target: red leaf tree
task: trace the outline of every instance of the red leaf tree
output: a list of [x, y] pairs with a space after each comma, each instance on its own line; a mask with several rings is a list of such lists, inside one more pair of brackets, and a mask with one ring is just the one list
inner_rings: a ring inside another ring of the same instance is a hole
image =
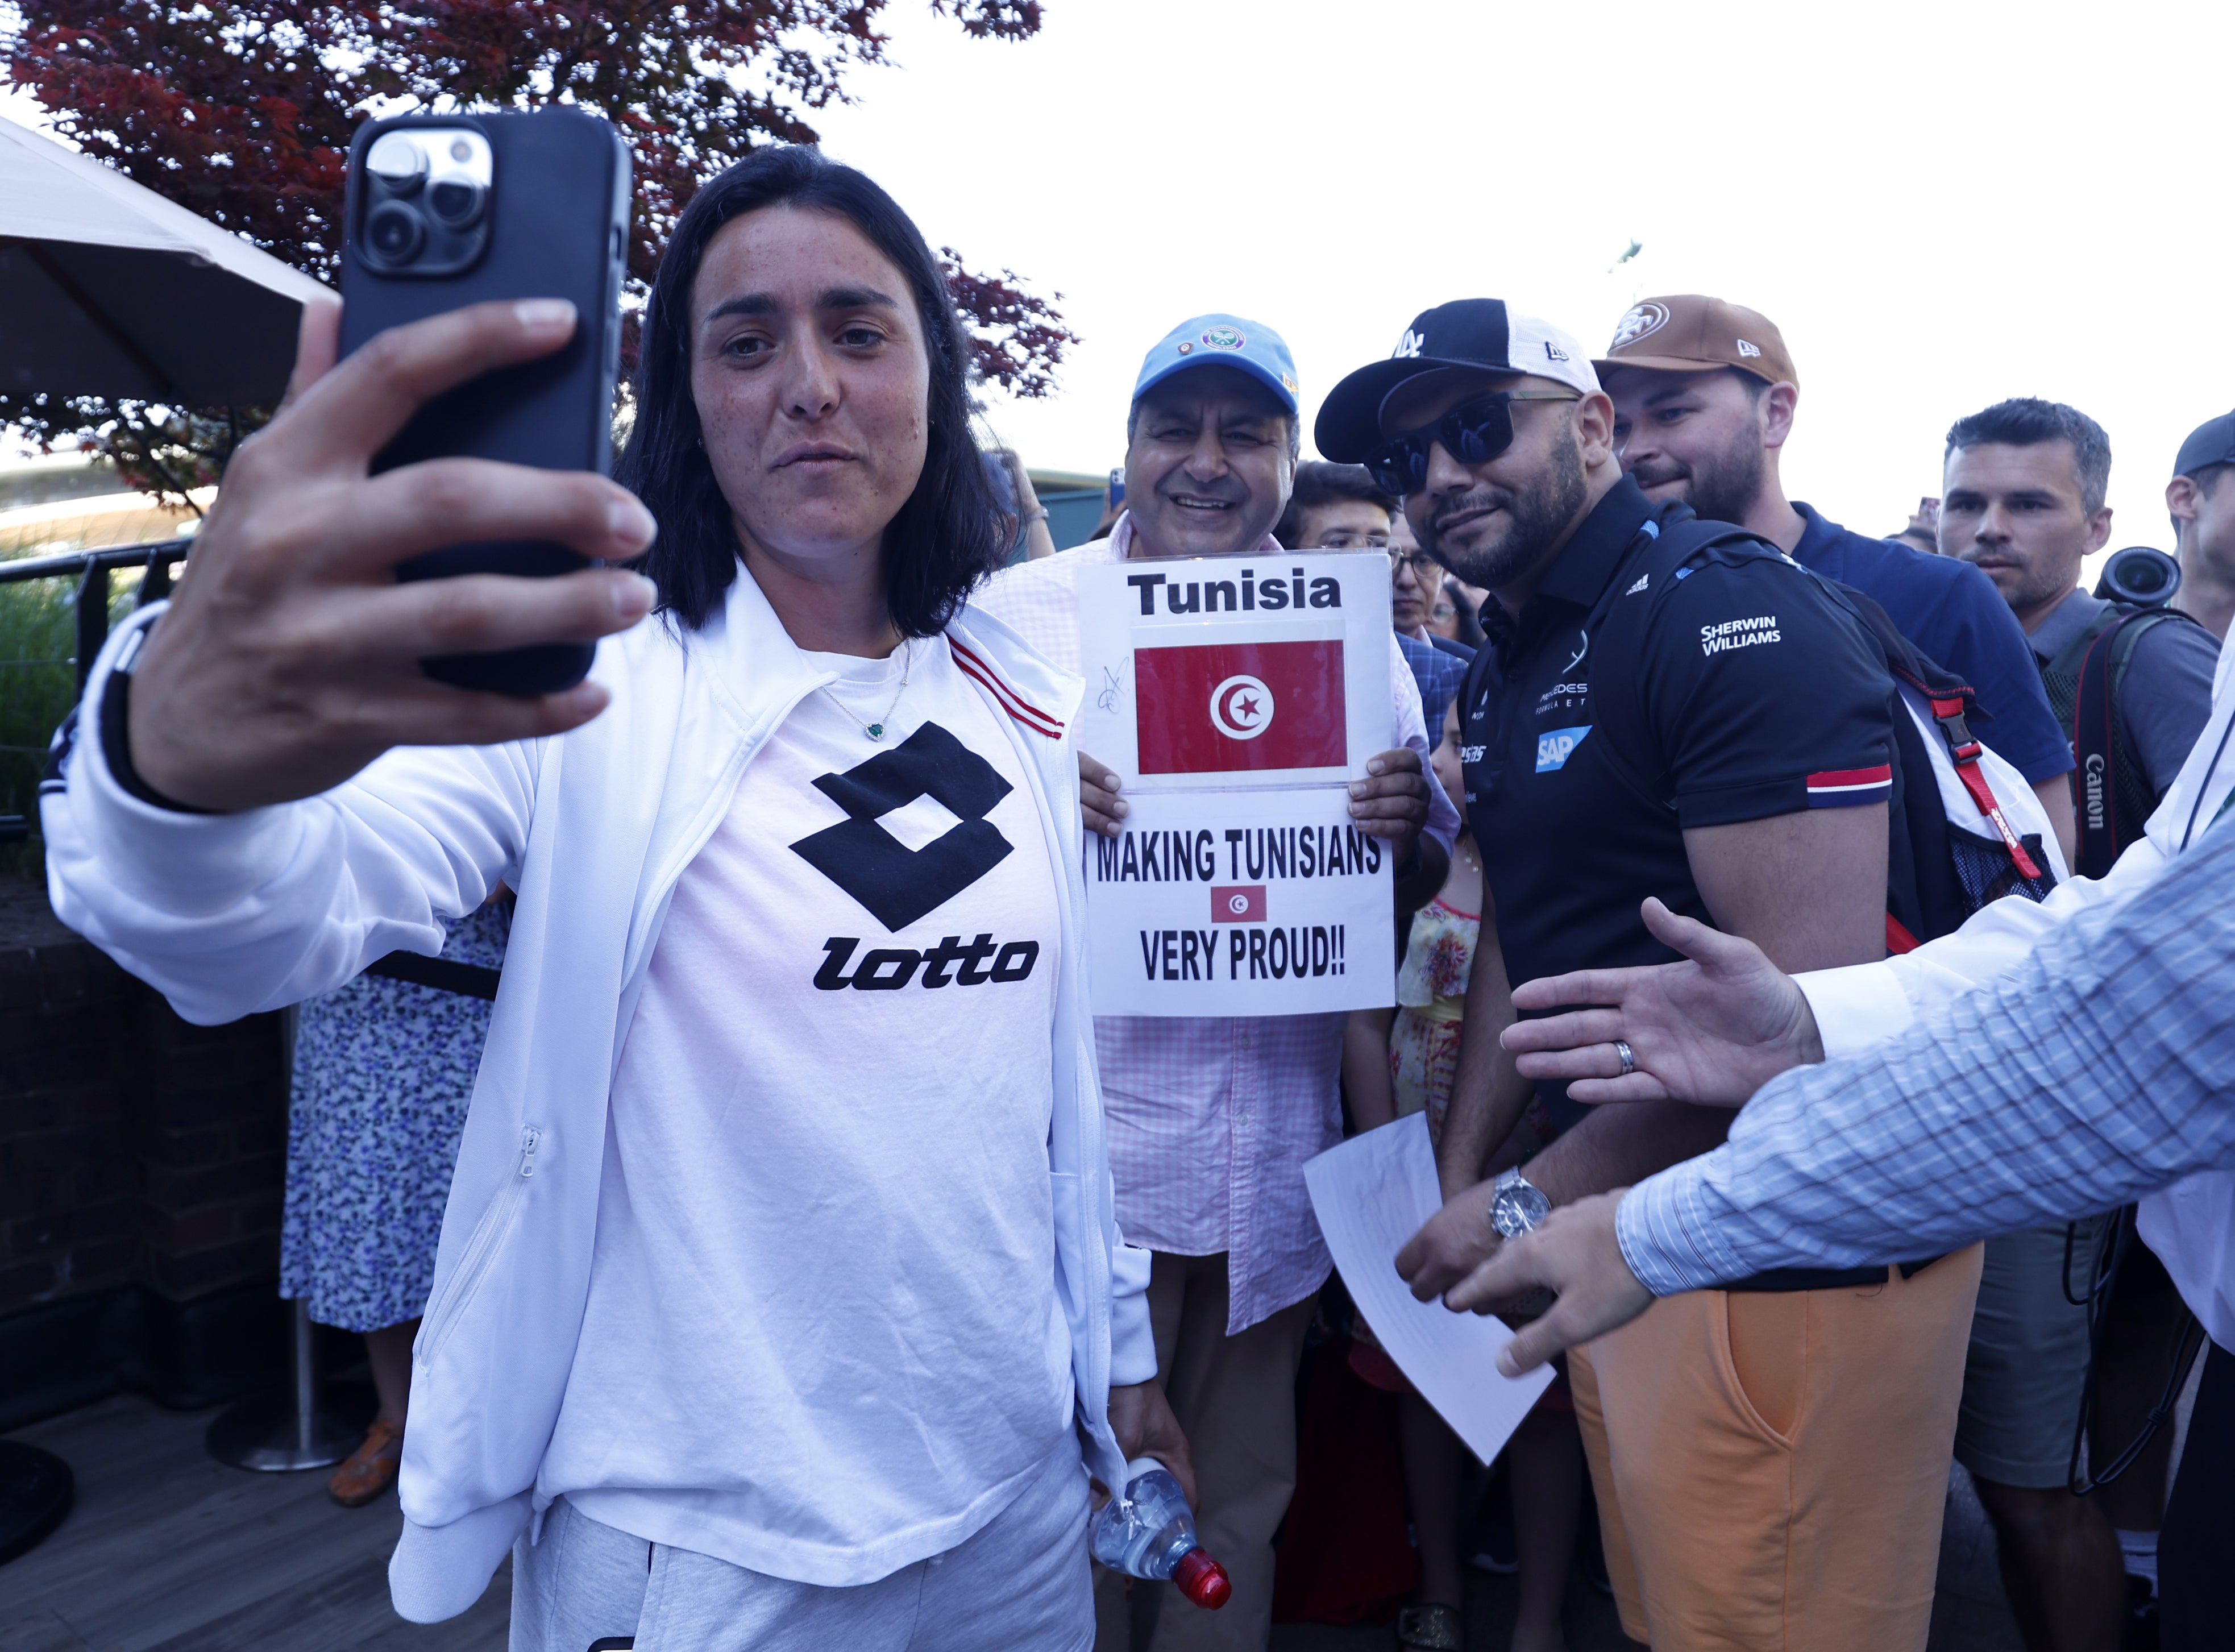
[[[307, 272], [331, 283], [338, 271], [345, 162], [351, 135], [368, 112], [570, 102], [602, 112], [619, 127], [634, 152], [636, 206], [629, 271], [639, 294], [698, 182], [765, 142], [815, 141], [811, 113], [846, 97], [842, 81], [852, 66], [886, 61], [879, 0], [36, 0], [1, 42], [10, 76], [84, 152]], [[213, 478], [233, 440], [263, 414], [34, 396], [0, 398], [0, 418], [46, 442], [69, 435], [110, 452], [135, 482], [169, 494]], [[985, 381], [1022, 397], [1045, 396], [1072, 332], [1013, 272], [973, 275], [950, 247], [942, 258]], [[1022, 40], [1040, 27], [1038, 0], [932, 0], [933, 9], [978, 39]]]

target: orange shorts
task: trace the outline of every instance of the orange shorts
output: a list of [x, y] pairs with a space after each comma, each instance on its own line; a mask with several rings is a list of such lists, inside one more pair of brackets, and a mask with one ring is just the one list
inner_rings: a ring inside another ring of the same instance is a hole
[[1891, 1268], [1886, 1284], [1786, 1293], [1702, 1291], [1662, 1300], [1632, 1324], [1570, 1354], [1570, 1380], [1601, 1511], [1606, 1557], [1626, 1634], [1665, 1652], [1922, 1652], [1927, 1640], [1951, 1451], [1982, 1253], [1975, 1244], [1905, 1279]]

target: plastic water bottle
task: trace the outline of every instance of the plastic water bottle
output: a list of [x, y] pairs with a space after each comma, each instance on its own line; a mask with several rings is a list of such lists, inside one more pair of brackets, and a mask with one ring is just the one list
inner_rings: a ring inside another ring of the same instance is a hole
[[1144, 1457], [1128, 1463], [1125, 1496], [1111, 1498], [1097, 1515], [1091, 1533], [1093, 1557], [1108, 1568], [1143, 1578], [1170, 1580], [1197, 1606], [1216, 1610], [1232, 1595], [1227, 1571], [1199, 1544], [1190, 1509], [1176, 1478], [1157, 1459]]

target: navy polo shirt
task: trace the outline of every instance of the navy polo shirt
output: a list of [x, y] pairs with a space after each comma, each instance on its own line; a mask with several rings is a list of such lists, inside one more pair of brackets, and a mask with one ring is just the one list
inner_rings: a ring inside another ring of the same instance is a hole
[[[1478, 652], [1464, 688], [1462, 756], [1469, 818], [1496, 904], [1498, 939], [1513, 982], [1577, 969], [1659, 964], [1677, 958], [1644, 928], [1639, 904], [1654, 895], [1676, 911], [1713, 922], [1691, 875], [1684, 829], [1891, 799], [1892, 688], [1882, 649], [1841, 598], [1773, 547], [1753, 539], [1701, 552], [1656, 593], [1635, 575], [1670, 507], [1656, 508], [1626, 476], [1591, 511], [1517, 618], [1493, 601], [1483, 615], [1490, 643]], [[1583, 1116], [1559, 1085], [1538, 1087], [1562, 1129]], [[1596, 633], [1617, 632], [1622, 642], [1596, 657], [1585, 623], [1607, 597]], [[1615, 615], [1613, 604], [1635, 601], [1644, 617]]]
[[2051, 712], [2024, 631], [1992, 580], [1972, 564], [1855, 534], [1831, 521], [1806, 504], [1794, 504], [1807, 526], [1792, 556], [1801, 565], [1827, 579], [1860, 591], [1879, 603], [1902, 635], [1924, 655], [1970, 684], [1989, 722], [1976, 730], [1987, 744], [2036, 784], [2074, 770], [2070, 742]]

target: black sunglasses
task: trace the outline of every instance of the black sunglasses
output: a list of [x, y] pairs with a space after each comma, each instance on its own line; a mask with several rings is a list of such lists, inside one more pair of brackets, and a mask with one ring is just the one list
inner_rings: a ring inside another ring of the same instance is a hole
[[1440, 443], [1459, 463], [1471, 467], [1484, 463], [1506, 450], [1514, 440], [1511, 404], [1517, 402], [1581, 400], [1579, 393], [1496, 391], [1465, 403], [1431, 423], [1388, 440], [1370, 452], [1363, 462], [1379, 488], [1399, 498], [1419, 491], [1426, 485], [1431, 445]]

